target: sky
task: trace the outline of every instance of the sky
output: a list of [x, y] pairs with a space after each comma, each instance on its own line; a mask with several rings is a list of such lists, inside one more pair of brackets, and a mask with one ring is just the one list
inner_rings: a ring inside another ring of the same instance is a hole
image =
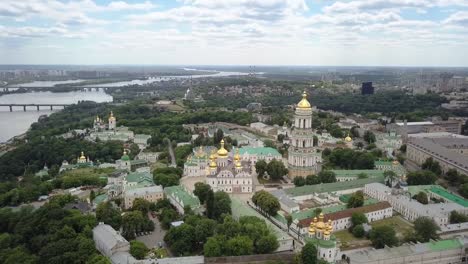
[[13, 0], [0, 0], [0, 64], [115, 64], [240, 65], [388, 66], [468, 66], [468, 0], [229, 0]]

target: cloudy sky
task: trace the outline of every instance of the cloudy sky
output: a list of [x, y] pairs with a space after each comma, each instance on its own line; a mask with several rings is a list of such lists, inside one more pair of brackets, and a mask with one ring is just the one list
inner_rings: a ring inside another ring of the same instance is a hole
[[0, 0], [0, 64], [167, 64], [230, 65], [234, 64], [255, 65], [377, 65], [438, 66], [468, 66], [468, 0], [230, 0], [65, 0]]

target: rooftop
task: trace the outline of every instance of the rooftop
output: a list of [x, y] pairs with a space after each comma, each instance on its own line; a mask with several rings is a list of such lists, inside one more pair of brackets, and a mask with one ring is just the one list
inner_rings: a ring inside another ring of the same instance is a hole
[[452, 164], [459, 168], [463, 169], [464, 171], [468, 172], [468, 157], [452, 151], [439, 144], [435, 139], [429, 138], [410, 138], [408, 145], [421, 149], [437, 159], [440, 159]]
[[200, 201], [199, 201], [198, 197], [192, 195], [186, 191], [183, 187], [178, 185], [179, 186], [172, 186], [164, 188], [164, 193], [165, 191], [166, 195], [176, 197], [178, 201], [182, 201], [183, 205], [186, 206], [195, 207], [200, 205]]
[[330, 171], [334, 172], [336, 177], [357, 177], [361, 174], [364, 174], [368, 176], [369, 177], [383, 177], [384, 171], [380, 170], [332, 170]]
[[128, 189], [125, 191], [125, 195], [128, 196], [141, 196], [149, 194], [158, 193], [162, 193], [163, 191], [163, 190], [162, 186], [159, 185], [156, 185], [152, 186], [144, 187], [132, 189]]
[[299, 196], [307, 195], [315, 193], [333, 192], [364, 187], [364, 185], [377, 182], [382, 183], [384, 182], [384, 176], [376, 176], [378, 177], [373, 177], [342, 182], [326, 183], [322, 184], [310, 185], [285, 189], [284, 190], [287, 194], [294, 197]]
[[269, 147], [241, 147], [239, 151], [241, 155], [246, 154], [254, 155], [271, 156], [281, 156], [281, 155], [276, 149]]

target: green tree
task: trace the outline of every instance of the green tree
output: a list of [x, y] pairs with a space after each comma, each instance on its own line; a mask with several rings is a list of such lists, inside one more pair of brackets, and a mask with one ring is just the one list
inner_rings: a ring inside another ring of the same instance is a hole
[[215, 237], [210, 237], [204, 245], [203, 254], [206, 257], [214, 257], [221, 256], [223, 252], [223, 241]]
[[255, 244], [255, 252], [259, 254], [265, 254], [270, 253], [276, 250], [279, 246], [278, 240], [274, 234], [268, 234], [270, 235], [263, 236], [258, 239]]
[[394, 186], [393, 185], [397, 178], [397, 174], [393, 171], [389, 170], [385, 170], [383, 174], [386, 181], [387, 182], [388, 182], [390, 186]]
[[266, 213], [273, 216], [276, 215], [278, 210], [280, 210], [280, 204], [277, 198], [270, 193], [263, 190], [256, 192], [252, 197], [252, 199], [253, 203]]
[[208, 184], [202, 182], [198, 182], [193, 186], [195, 186], [193, 194], [194, 193], [199, 199], [201, 204], [204, 204], [205, 200], [206, 201], [208, 193], [211, 189], [211, 186]]
[[268, 173], [268, 174], [271, 178], [272, 179], [276, 180], [281, 178], [288, 173], [288, 171], [285, 167], [282, 161], [281, 161], [274, 159], [268, 163], [268, 164], [266, 169]]
[[427, 185], [434, 184], [437, 179], [437, 177], [432, 171], [424, 170], [423, 171], [409, 172], [407, 176], [407, 181], [408, 185]]
[[364, 204], [364, 195], [362, 191], [356, 191], [356, 192], [352, 194], [347, 203], [347, 207], [349, 208], [353, 208], [360, 207]]
[[418, 217], [414, 222], [414, 228], [416, 237], [419, 242], [427, 242], [431, 239], [438, 239], [439, 237], [437, 233], [440, 229], [438, 225], [435, 223], [433, 219], [426, 217]]
[[120, 229], [121, 224], [122, 222], [122, 218], [119, 210], [113, 207], [111, 202], [104, 202], [100, 204], [99, 204], [96, 209], [96, 217], [99, 222], [103, 222], [112, 226], [116, 230]]
[[285, 217], [285, 218], [287, 222], [288, 231], [289, 233], [289, 229], [293, 221], [293, 219], [291, 215], [289, 214], [288, 213]]
[[351, 220], [352, 226], [354, 226], [361, 225], [365, 223], [368, 223], [368, 220], [365, 214], [360, 212], [354, 212], [353, 214], [352, 212]]
[[122, 218], [122, 225], [123, 231], [122, 233], [124, 237], [128, 239], [132, 239], [135, 238], [136, 234], [140, 232], [149, 231], [153, 231], [154, 229], [154, 223], [145, 216], [143, 216], [142, 212], [138, 211], [129, 211], [131, 212], [126, 212]]
[[226, 247], [225, 247], [227, 254], [227, 255], [234, 256], [249, 255], [253, 253], [253, 241], [247, 236], [236, 236], [236, 237], [229, 239], [226, 243]]
[[104, 256], [99, 254], [96, 254], [92, 256], [88, 262], [85, 263], [87, 264], [111, 264], [111, 262], [108, 258]]
[[336, 182], [336, 176], [334, 172], [329, 170], [322, 170], [324, 171], [320, 171], [318, 175], [320, 183], [329, 183]]
[[421, 167], [423, 170], [427, 170], [431, 171], [435, 174], [437, 175], [441, 175], [442, 171], [442, 170], [439, 163], [436, 161], [434, 161], [432, 157], [428, 157], [422, 165]]
[[89, 200], [90, 198], [90, 202], [91, 202], [95, 199], [96, 195], [94, 191], [95, 190], [91, 190]]
[[317, 262], [317, 250], [316, 246], [312, 243], [309, 242], [305, 244], [305, 245], [302, 249], [301, 253], [301, 257], [302, 263], [306, 264], [316, 264]]
[[305, 177], [299, 176], [298, 176], [294, 178], [293, 181], [293, 182], [296, 187], [304, 186], [306, 183], [305, 179], [303, 178]]
[[427, 195], [426, 192], [420, 191], [419, 193], [413, 196], [413, 200], [414, 199], [416, 200], [422, 204], [428, 204], [429, 200]]
[[370, 233], [370, 239], [372, 243], [372, 245], [376, 248], [383, 248], [385, 245], [390, 247], [394, 246], [398, 244], [398, 240], [396, 236], [395, 230], [390, 226], [380, 226], [373, 228], [373, 229]]
[[449, 220], [451, 224], [461, 223], [466, 222], [468, 222], [468, 217], [466, 215], [458, 213], [458, 212], [454, 210], [455, 211], [451, 211]]
[[149, 250], [143, 242], [142, 242], [134, 240], [130, 241], [130, 254], [135, 258], [138, 260], [144, 259]]
[[267, 170], [267, 165], [268, 165], [266, 161], [264, 160], [258, 160], [255, 165], [255, 168], [257, 173], [259, 177], [263, 177], [264, 174]]
[[369, 131], [365, 131], [363, 138], [367, 143], [372, 144], [370, 143], [374, 143], [376, 142], [376, 138], [374, 133], [373, 132], [368, 130]]
[[305, 180], [307, 186], [308, 185], [312, 185], [319, 184], [320, 182], [320, 178], [318, 176], [312, 175], [308, 175]]
[[364, 228], [362, 224], [360, 224], [355, 226], [354, 226], [352, 230], [352, 234], [357, 238], [361, 238], [364, 237], [365, 233], [365, 232]]
[[209, 190], [207, 194], [206, 201], [206, 215], [207, 217], [212, 219], [216, 219], [215, 214], [215, 209], [214, 192], [211, 190]]
[[228, 194], [222, 191], [218, 191], [214, 193], [214, 205], [213, 210], [212, 219], [218, 220], [222, 219], [223, 214], [231, 214], [231, 200]]
[[196, 244], [197, 240], [195, 236], [195, 228], [192, 226], [185, 223], [179, 226], [171, 228], [164, 236], [164, 240], [168, 245], [173, 253], [177, 256], [189, 255], [197, 249]]
[[459, 192], [464, 198], [468, 198], [468, 183], [464, 183], [466, 184], [462, 184], [459, 188]]
[[132, 210], [134, 211], [136, 210], [142, 212], [143, 215], [147, 215], [147, 214], [152, 206], [152, 203], [142, 198], [135, 198], [132, 205]]

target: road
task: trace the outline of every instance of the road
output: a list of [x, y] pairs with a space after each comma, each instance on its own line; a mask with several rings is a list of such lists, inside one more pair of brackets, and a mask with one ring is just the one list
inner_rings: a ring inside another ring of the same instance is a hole
[[161, 228], [159, 221], [156, 216], [154, 219], [149, 213], [148, 215], [149, 219], [153, 221], [155, 226], [154, 230], [151, 234], [137, 237], [136, 240], [143, 242], [147, 247], [151, 249], [152, 248], [158, 247], [158, 242], [162, 242], [164, 245], [164, 237], [166, 233], [166, 231]]

